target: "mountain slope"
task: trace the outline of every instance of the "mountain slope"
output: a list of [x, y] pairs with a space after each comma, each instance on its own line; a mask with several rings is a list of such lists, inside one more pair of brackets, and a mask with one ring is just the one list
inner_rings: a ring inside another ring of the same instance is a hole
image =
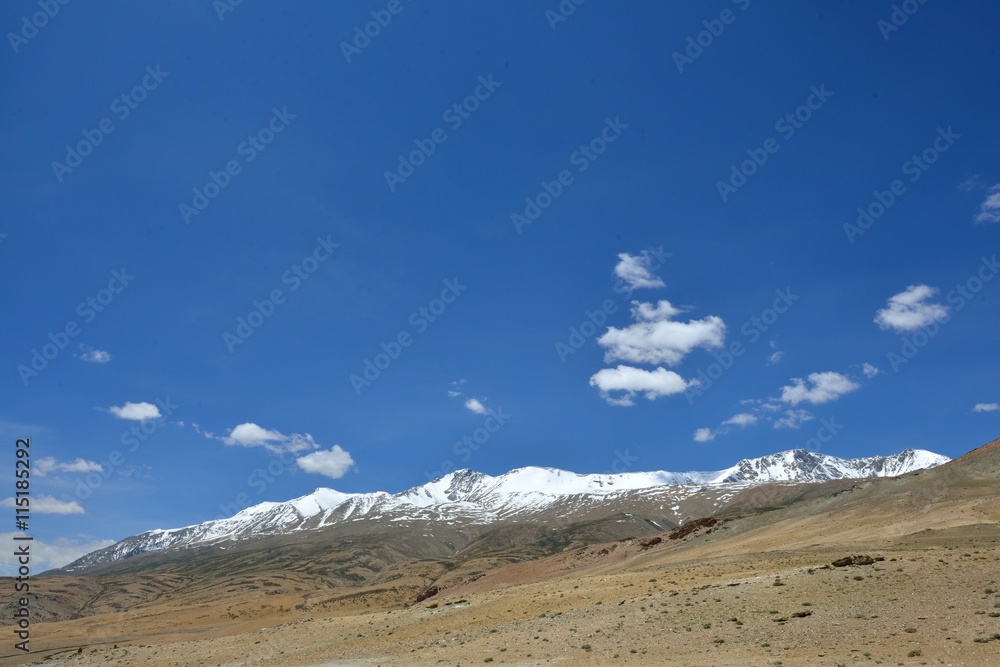
[[461, 470], [394, 495], [384, 492], [345, 494], [325, 487], [288, 502], [267, 502], [244, 509], [232, 517], [171, 530], [158, 529], [130, 537], [104, 549], [89, 554], [60, 570], [64, 573], [77, 572], [147, 552], [243, 540], [263, 535], [279, 535], [349, 526], [359, 521], [401, 526], [416, 522], [454, 526], [488, 526], [502, 522], [564, 520], [580, 519], [594, 510], [626, 512], [633, 505], [659, 508], [662, 523], [677, 523], [686, 518], [683, 506], [718, 508], [726, 503], [738, 488], [776, 482], [798, 483], [895, 476], [945, 463], [950, 459], [924, 450], [908, 450], [893, 456], [845, 459], [803, 450], [794, 450], [743, 461], [722, 471], [676, 473], [663, 471], [584, 475], [551, 468], [524, 467], [496, 477], [470, 470]]

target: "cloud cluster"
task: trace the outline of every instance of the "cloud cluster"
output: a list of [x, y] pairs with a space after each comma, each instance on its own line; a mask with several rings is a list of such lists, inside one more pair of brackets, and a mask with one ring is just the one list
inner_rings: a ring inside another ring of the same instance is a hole
[[994, 402], [992, 403], [978, 403], [974, 406], [973, 411], [978, 413], [985, 412], [992, 412], [1000, 410], [1000, 404]]
[[[601, 369], [590, 377], [589, 384], [598, 389], [602, 398], [611, 405], [633, 406], [638, 395], [650, 400], [681, 393], [697, 383], [663, 367], [679, 365], [689, 353], [699, 348], [710, 349], [721, 347], [725, 340], [726, 326], [722, 319], [716, 316], [684, 321], [675, 319], [685, 311], [667, 300], [653, 302], [633, 301], [631, 311], [632, 324], [622, 328], [610, 326], [596, 341], [605, 350], [604, 363], [626, 362], [615, 367]], [[661, 288], [667, 285], [653, 272], [664, 252], [659, 248], [645, 251], [638, 255], [620, 253], [613, 273], [631, 290], [642, 288]], [[651, 370], [642, 369], [635, 365], [656, 366]]]
[[356, 464], [350, 454], [337, 444], [326, 450], [316, 443], [312, 435], [295, 433], [287, 435], [276, 430], [266, 428], [252, 422], [245, 422], [234, 427], [223, 437], [207, 431], [203, 433], [206, 438], [217, 440], [229, 446], [250, 447], [260, 447], [275, 455], [309, 453], [295, 458], [296, 465], [305, 472], [320, 474], [336, 479], [342, 477]]
[[788, 384], [780, 388], [778, 397], [763, 399], [749, 399], [740, 402], [751, 408], [724, 420], [717, 429], [700, 428], [695, 431], [693, 437], [696, 442], [708, 442], [737, 428], [744, 428], [761, 423], [770, 423], [774, 429], [796, 429], [815, 418], [807, 410], [797, 407], [801, 404], [820, 405], [834, 401], [847, 394], [858, 390], [862, 385], [862, 376], [869, 379], [881, 372], [876, 367], [866, 363], [857, 367], [854, 378], [842, 373], [831, 371], [812, 373], [805, 378], [791, 378]]
[[874, 321], [883, 329], [890, 329], [899, 333], [911, 332], [922, 328], [930, 324], [948, 318], [948, 308], [941, 304], [929, 301], [939, 292], [936, 288], [925, 285], [911, 285], [905, 290], [889, 298], [886, 308], [877, 311]]
[[[481, 415], [485, 415], [490, 413], [491, 409], [484, 404], [485, 398], [468, 397], [463, 403], [464, 407], [474, 414]], [[453, 388], [447, 391], [448, 397], [456, 398], [466, 396], [459, 388], [467, 382], [464, 378], [450, 383]]]

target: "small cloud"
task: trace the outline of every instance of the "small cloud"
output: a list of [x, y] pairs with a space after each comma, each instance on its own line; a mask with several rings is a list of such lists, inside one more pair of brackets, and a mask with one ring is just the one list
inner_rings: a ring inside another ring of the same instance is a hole
[[464, 406], [473, 413], [482, 415], [488, 413], [486, 408], [481, 401], [475, 398], [470, 398], [464, 402]]
[[914, 331], [934, 322], [946, 319], [948, 315], [948, 308], [941, 304], [927, 301], [938, 293], [938, 289], [925, 285], [910, 285], [906, 290], [891, 297], [886, 308], [877, 311], [874, 321], [883, 329], [892, 329], [898, 333]]
[[715, 434], [708, 428], [698, 428], [694, 433], [693, 439], [697, 442], [707, 442], [712, 440], [715, 438]]
[[32, 470], [37, 476], [42, 477], [51, 472], [83, 473], [96, 472], [102, 472], [103, 468], [100, 464], [80, 458], [70, 462], [65, 462], [59, 461], [53, 457], [43, 457], [33, 462]]
[[450, 397], [458, 397], [462, 395], [462, 393], [458, 391], [452, 390], [448, 390], [447, 395]]
[[[681, 393], [690, 385], [677, 373], [660, 368], [650, 371], [624, 365], [620, 365], [613, 369], [601, 369], [590, 378], [590, 385], [598, 388], [603, 398], [612, 405], [633, 406], [636, 393], [642, 393], [649, 401], [664, 396]], [[612, 396], [612, 392], [622, 391], [624, 393], [618, 397]]]
[[958, 191], [967, 192], [984, 188], [984, 184], [979, 175], [977, 174], [962, 182], [957, 187]]
[[744, 427], [758, 423], [758, 418], [756, 415], [749, 413], [740, 413], [723, 422], [724, 425], [730, 425]]
[[355, 463], [350, 454], [337, 444], [328, 450], [316, 451], [296, 459], [297, 464], [303, 471], [323, 475], [335, 479], [343, 477]]
[[662, 257], [667, 257], [671, 255], [662, 253], [662, 247], [654, 250], [645, 250], [639, 255], [632, 255], [625, 253], [618, 253], [619, 263], [615, 266], [614, 274], [626, 283], [630, 289], [649, 288], [659, 288], [667, 286], [654, 272], [654, 261]]
[[974, 406], [973, 411], [978, 413], [983, 412], [991, 412], [1000, 410], [1000, 404], [993, 402], [995, 403], [979, 403]]
[[787, 410], [782, 418], [776, 419], [773, 425], [775, 429], [785, 429], [783, 428], [795, 429], [799, 428], [802, 424], [813, 419], [813, 416], [804, 410], [799, 409], [797, 410]]
[[[51, 496], [39, 494], [31, 497], [30, 509], [32, 513], [43, 514], [81, 514], [85, 513], [83, 507], [75, 501], [61, 501]], [[6, 498], [0, 502], [0, 507], [7, 507], [12, 508], [16, 507], [15, 498]]]
[[[744, 428], [758, 423], [759, 419], [757, 415], [750, 412], [744, 412], [737, 414], [726, 420], [714, 431], [708, 428], [701, 428], [696, 430], [694, 436], [695, 441], [700, 442], [707, 442], [721, 436], [725, 436], [731, 432], [736, 428]], [[742, 401], [745, 403], [754, 401]]]
[[864, 363], [862, 367], [862, 371], [866, 378], [870, 378], [874, 377], [882, 372], [881, 370], [874, 366], [868, 363]]
[[987, 190], [987, 196], [981, 204], [979, 212], [975, 218], [975, 222], [989, 224], [1000, 222], [1000, 184], [995, 184]]
[[841, 396], [859, 389], [860, 385], [842, 374], [834, 372], [811, 373], [805, 381], [800, 378], [792, 378], [792, 384], [782, 387], [780, 401], [796, 406], [800, 403], [805, 402], [815, 405], [826, 403], [835, 400]]
[[113, 358], [109, 352], [103, 350], [90, 348], [82, 344], [78, 347], [82, 352], [76, 357], [84, 361], [92, 363], [103, 364], [108, 362]]
[[769, 356], [768, 363], [770, 365], [775, 365], [780, 362], [784, 355], [784, 351], [778, 351], [773, 353]]
[[110, 413], [121, 419], [139, 421], [143, 421], [162, 417], [161, 413], [156, 405], [146, 402], [134, 403], [128, 402], [124, 405], [119, 407], [114, 406], [107, 408]]

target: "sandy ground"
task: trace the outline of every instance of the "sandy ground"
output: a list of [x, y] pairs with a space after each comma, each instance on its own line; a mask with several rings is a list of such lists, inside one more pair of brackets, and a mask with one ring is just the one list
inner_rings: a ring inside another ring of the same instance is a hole
[[[598, 567], [591, 573], [473, 593], [438, 596], [406, 609], [318, 617], [307, 615], [294, 621], [228, 635], [178, 641], [178, 635], [155, 637], [117, 648], [90, 646], [79, 654], [74, 648], [51, 655], [46, 665], [143, 665], [147, 667], [199, 665], [396, 666], [481, 664], [534, 665], [810, 665], [997, 665], [1000, 657], [1000, 548], [980, 546], [966, 550], [941, 547], [878, 552], [885, 560], [872, 565], [822, 569], [843, 552], [777, 552], [669, 563], [655, 549]], [[588, 549], [576, 558], [590, 559], [597, 550]], [[191, 621], [178, 613], [178, 625]]]

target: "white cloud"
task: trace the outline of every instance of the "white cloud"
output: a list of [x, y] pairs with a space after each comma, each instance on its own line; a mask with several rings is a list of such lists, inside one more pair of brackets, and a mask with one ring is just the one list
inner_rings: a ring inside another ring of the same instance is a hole
[[758, 423], [758, 417], [753, 414], [744, 412], [735, 415], [722, 423], [725, 425], [730, 425], [744, 427]]
[[882, 372], [881, 370], [874, 366], [868, 363], [863, 363], [862, 371], [866, 378], [870, 378], [874, 377]]
[[462, 393], [458, 391], [452, 390], [448, 390], [446, 394], [450, 397], [458, 397], [462, 395]]
[[[103, 540], [95, 539], [89, 536], [79, 536], [83, 539], [58, 538], [52, 542], [43, 541], [36, 539], [31, 542], [31, 551], [33, 571], [40, 572], [47, 569], [62, 567], [91, 552], [113, 545], [116, 541], [108, 539]], [[5, 549], [0, 556], [0, 573], [11, 576], [16, 574], [18, 565], [13, 549]], [[17, 544], [12, 541], [15, 536], [23, 536], [23, 533], [0, 533], [0, 539], [5, 544]]]
[[233, 427], [227, 436], [220, 437], [210, 433], [205, 433], [206, 437], [219, 440], [228, 445], [250, 447], [263, 447], [274, 453], [287, 452], [296, 453], [302, 451], [315, 449], [319, 447], [310, 434], [302, 434], [294, 433], [288, 436], [277, 431], [264, 428], [254, 423], [248, 422]]
[[707, 442], [712, 440], [715, 438], [715, 434], [711, 430], [707, 428], [698, 428], [694, 434], [693, 439], [698, 442]]
[[759, 417], [755, 414], [747, 412], [737, 414], [726, 420], [714, 431], [708, 428], [700, 428], [695, 431], [694, 436], [694, 440], [698, 442], [707, 442], [713, 440], [717, 437], [726, 435], [732, 431], [737, 427], [744, 428], [758, 423]]
[[996, 223], [1000, 222], [1000, 184], [996, 184], [987, 190], [987, 196], [980, 206], [980, 211], [974, 220], [978, 223]]
[[[30, 498], [30, 509], [32, 513], [43, 514], [81, 514], [85, 513], [83, 507], [75, 501], [62, 501], [47, 495], [40, 494], [34, 495]], [[7, 498], [0, 501], [0, 507], [7, 507], [11, 508], [16, 507], [15, 498]]]
[[103, 468], [100, 464], [80, 458], [70, 462], [59, 461], [53, 457], [44, 457], [35, 461], [32, 470], [37, 476], [41, 477], [51, 472], [85, 473], [92, 472], [102, 472]]
[[784, 355], [784, 351], [778, 351], [771, 354], [768, 360], [768, 365], [774, 365], [780, 362]]
[[802, 424], [815, 418], [807, 411], [800, 409], [796, 410], [787, 410], [782, 418], [775, 420], [773, 425], [775, 429], [785, 429], [783, 428], [795, 429], [799, 428]]
[[948, 308], [941, 304], [927, 302], [938, 293], [938, 289], [925, 285], [910, 285], [906, 290], [891, 297], [886, 308], [877, 311], [874, 321], [883, 329], [891, 329], [897, 332], [908, 332], [917, 330], [931, 323], [944, 319], [948, 316]]
[[630, 289], [666, 287], [665, 283], [657, 276], [653, 272], [654, 255], [663, 255], [662, 248], [655, 251], [645, 250], [639, 255], [631, 255], [627, 253], [618, 253], [619, 263], [615, 266], [614, 274], [625, 282]]
[[[650, 371], [623, 365], [613, 369], [601, 369], [590, 378], [590, 385], [598, 388], [603, 398], [610, 404], [622, 406], [632, 406], [637, 393], [643, 393], [648, 400], [683, 392], [690, 384], [675, 372], [660, 368]], [[611, 392], [623, 391], [621, 397], [613, 397]]]
[[229, 435], [222, 440], [227, 444], [252, 447], [255, 446], [266, 446], [270, 444], [283, 441], [286, 437], [278, 431], [265, 429], [254, 423], [249, 422], [238, 425], [230, 430]]
[[296, 459], [298, 466], [306, 472], [320, 474], [335, 479], [343, 477], [355, 463], [350, 454], [338, 445], [334, 445], [331, 449], [316, 451]]
[[1000, 404], [993, 402], [995, 403], [978, 403], [974, 406], [973, 411], [978, 413], [981, 412], [991, 412], [1000, 410]]
[[482, 415], [488, 413], [486, 408], [481, 401], [475, 398], [470, 398], [464, 402], [464, 406], [473, 413]]
[[815, 405], [826, 403], [835, 400], [845, 394], [855, 391], [861, 386], [842, 374], [834, 372], [811, 373], [807, 378], [808, 382], [804, 381], [800, 378], [792, 378], [792, 384], [781, 388], [781, 400], [794, 406], [800, 403], [805, 402]]
[[632, 316], [639, 322], [622, 329], [611, 327], [598, 339], [598, 343], [607, 350], [605, 357], [606, 362], [617, 360], [636, 363], [678, 365], [691, 350], [700, 347], [707, 349], [721, 347], [724, 342], [726, 327], [722, 319], [714, 316], [686, 322], [674, 321], [669, 318], [681, 312], [667, 301], [660, 301], [656, 304], [633, 302]]
[[134, 403], [128, 402], [121, 406], [112, 406], [108, 408], [109, 412], [119, 418], [128, 420], [143, 421], [150, 419], [160, 418], [162, 416], [157, 406], [147, 402]]
[[82, 344], [79, 347], [82, 353], [76, 356], [80, 359], [91, 363], [103, 364], [109, 362], [112, 357], [110, 353], [104, 350], [89, 348]]

